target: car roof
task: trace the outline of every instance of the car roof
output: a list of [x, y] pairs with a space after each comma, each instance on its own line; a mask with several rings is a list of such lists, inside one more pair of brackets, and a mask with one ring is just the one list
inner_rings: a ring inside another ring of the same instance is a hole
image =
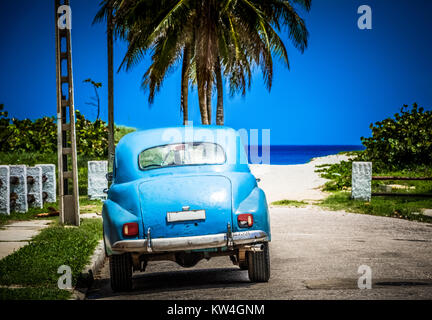
[[[186, 142], [190, 142], [192, 134], [193, 136], [193, 141], [200, 142], [216, 142], [218, 135], [234, 136], [238, 134], [234, 129], [227, 127], [210, 125], [212, 126], [177, 126], [142, 130], [127, 134], [118, 143], [117, 148], [121, 148], [124, 146], [138, 146], [142, 150], [157, 146], [175, 143]], [[218, 143], [224, 146], [224, 142], [222, 138]]]
[[[139, 169], [138, 162], [138, 157], [141, 152], [147, 149], [168, 144], [196, 142], [203, 142], [216, 143], [224, 149], [226, 154], [227, 160], [224, 166], [219, 166], [218, 170], [249, 170], [247, 164], [247, 158], [239, 133], [235, 130], [231, 128], [223, 126], [177, 126], [175, 127], [169, 127], [137, 131], [126, 135], [121, 139], [116, 148], [116, 182], [124, 182], [133, 180], [144, 176], [148, 173]], [[178, 169], [172, 168], [178, 172]], [[158, 170], [166, 170], [162, 169], [155, 169]]]

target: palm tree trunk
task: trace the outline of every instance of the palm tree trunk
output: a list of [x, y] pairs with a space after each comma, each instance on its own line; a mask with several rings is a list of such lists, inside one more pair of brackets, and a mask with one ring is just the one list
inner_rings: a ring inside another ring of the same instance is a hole
[[208, 124], [211, 125], [212, 123], [212, 80], [211, 73], [208, 78], [206, 90], [206, 103], [208, 120]]
[[186, 45], [184, 49], [183, 60], [182, 72], [181, 89], [181, 106], [183, 113], [183, 124], [187, 126], [188, 120], [188, 100], [189, 78], [189, 72], [190, 64], [189, 49], [187, 45]]
[[223, 86], [221, 70], [220, 59], [218, 55], [215, 67], [216, 78], [217, 94], [217, 103], [216, 120], [216, 124], [219, 125], [223, 126], [224, 124], [224, 116], [223, 95]]
[[199, 83], [198, 86], [198, 92], [199, 104], [201, 116], [201, 121], [202, 125], [208, 125], [208, 119], [206, 102], [205, 87], [206, 86], [202, 83]]
[[196, 75], [198, 91], [198, 95], [199, 105], [201, 116], [201, 121], [202, 125], [209, 125], [208, 119], [207, 104], [207, 93], [206, 89], [207, 75], [206, 69], [207, 57], [208, 56], [205, 52], [206, 47], [205, 46], [206, 44], [204, 40], [203, 28], [205, 28], [204, 16], [202, 13], [202, 8], [204, 1], [202, 0], [197, 7], [197, 15], [199, 18], [198, 22], [195, 27], [196, 43], [195, 42], [196, 47], [195, 52], [197, 52], [198, 56], [196, 60]]
[[207, 110], [206, 97], [206, 93], [205, 82], [200, 71], [199, 71], [201, 66], [200, 65], [197, 60], [197, 73], [196, 75], [197, 79], [198, 95], [199, 105], [201, 117], [201, 121], [202, 125], [208, 125], [208, 117]]

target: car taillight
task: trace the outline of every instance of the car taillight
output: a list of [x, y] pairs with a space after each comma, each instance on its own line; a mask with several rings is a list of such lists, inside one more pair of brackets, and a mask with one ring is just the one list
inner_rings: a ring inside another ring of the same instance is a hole
[[253, 215], [251, 214], [242, 214], [238, 215], [238, 224], [240, 228], [249, 228], [253, 226]]
[[139, 228], [137, 223], [127, 223], [123, 225], [123, 235], [126, 236], [130, 237], [131, 236], [137, 236], [139, 232]]

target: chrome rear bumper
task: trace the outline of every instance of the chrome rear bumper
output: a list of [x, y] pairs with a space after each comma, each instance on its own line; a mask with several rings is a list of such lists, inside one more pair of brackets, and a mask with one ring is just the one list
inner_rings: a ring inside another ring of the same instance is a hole
[[215, 248], [226, 247], [224, 246], [232, 247], [245, 244], [252, 244], [269, 240], [266, 232], [259, 230], [254, 230], [250, 231], [238, 232], [199, 236], [168, 238], [162, 238], [150, 239], [150, 244], [147, 239], [139, 240], [127, 240], [119, 241], [113, 244], [112, 249], [115, 253], [131, 252], [148, 253], [168, 252]]

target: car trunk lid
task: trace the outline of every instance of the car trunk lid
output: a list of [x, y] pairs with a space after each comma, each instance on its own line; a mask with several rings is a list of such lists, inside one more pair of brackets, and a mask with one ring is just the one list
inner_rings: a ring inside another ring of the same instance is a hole
[[188, 176], [159, 176], [144, 182], [139, 185], [142, 216], [145, 232], [150, 229], [151, 238], [165, 238], [193, 236], [222, 233], [227, 233], [228, 222], [232, 225], [231, 181], [226, 177], [219, 175], [190, 175]]

